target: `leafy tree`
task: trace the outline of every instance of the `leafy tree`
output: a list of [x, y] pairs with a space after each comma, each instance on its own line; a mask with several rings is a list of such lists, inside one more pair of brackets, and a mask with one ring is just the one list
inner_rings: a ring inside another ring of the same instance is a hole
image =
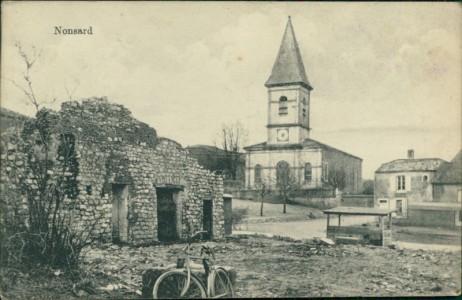
[[335, 189], [343, 190], [346, 186], [346, 173], [343, 167], [334, 166], [333, 168], [329, 169], [328, 179], [328, 183]]
[[363, 192], [361, 192], [365, 195], [374, 195], [374, 180], [370, 180], [364, 180], [362, 185], [363, 189]]

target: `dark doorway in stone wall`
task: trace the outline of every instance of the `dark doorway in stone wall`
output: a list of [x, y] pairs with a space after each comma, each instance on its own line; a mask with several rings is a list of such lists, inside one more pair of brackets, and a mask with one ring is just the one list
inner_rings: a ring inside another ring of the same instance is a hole
[[165, 188], [156, 188], [157, 200], [158, 239], [158, 241], [174, 241], [178, 240], [177, 225], [176, 204], [173, 197], [175, 192], [173, 189]]
[[112, 184], [112, 202], [113, 206], [112, 213], [112, 239], [113, 243], [124, 243], [128, 242], [128, 186], [125, 184]]
[[208, 232], [202, 237], [206, 240], [211, 240], [213, 237], [213, 230], [212, 232], [213, 226], [213, 204], [212, 200], [204, 200], [203, 203], [203, 230]]

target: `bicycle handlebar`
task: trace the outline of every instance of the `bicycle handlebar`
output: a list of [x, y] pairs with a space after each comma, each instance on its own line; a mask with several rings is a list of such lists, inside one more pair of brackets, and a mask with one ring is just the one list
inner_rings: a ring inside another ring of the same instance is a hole
[[[199, 235], [205, 233], [209, 233], [206, 231], [202, 231], [204, 230], [194, 233], [188, 240], [188, 244], [183, 248], [183, 252], [187, 253], [188, 256], [190, 256], [190, 250], [192, 250], [191, 244]], [[206, 244], [202, 244], [201, 246], [201, 250], [200, 252], [202, 257], [202, 254], [206, 254], [214, 260], [216, 259], [215, 254], [213, 249]]]
[[195, 233], [190, 237], [188, 239], [188, 244], [190, 244], [196, 239], [201, 235], [199, 234], [208, 233], [207, 231], [199, 231]]
[[187, 245], [183, 248], [183, 252], [187, 252], [191, 247], [192, 242], [193, 242], [201, 235], [199, 234], [208, 233], [207, 231], [203, 231], [203, 230], [195, 233], [191, 236], [189, 237], [187, 241], [188, 241], [188, 245]]
[[194, 236], [191, 237], [192, 239], [197, 237], [201, 234], [204, 233], [208, 233], [208, 231], [200, 230], [202, 231], [199, 231], [192, 235]]

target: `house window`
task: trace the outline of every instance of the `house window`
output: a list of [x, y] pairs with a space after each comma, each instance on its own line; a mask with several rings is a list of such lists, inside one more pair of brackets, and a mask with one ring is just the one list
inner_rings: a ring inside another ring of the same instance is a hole
[[287, 101], [287, 97], [283, 96], [281, 96], [279, 100], [279, 114], [282, 115], [287, 114], [288, 112]]
[[306, 163], [305, 166], [304, 174], [305, 180], [306, 182], [310, 182], [312, 178], [312, 167], [311, 163]]
[[323, 179], [324, 181], [328, 181], [328, 164], [326, 161], [323, 166]]
[[306, 117], [306, 109], [304, 108], [303, 107], [302, 112], [303, 117]]
[[405, 177], [406, 176], [403, 175], [395, 177], [397, 178], [397, 190], [406, 190]]
[[255, 167], [254, 180], [255, 184], [261, 183], [261, 169], [262, 169], [261, 165], [257, 164]]
[[425, 175], [423, 177], [423, 182], [428, 182], [428, 177], [429, 176]]

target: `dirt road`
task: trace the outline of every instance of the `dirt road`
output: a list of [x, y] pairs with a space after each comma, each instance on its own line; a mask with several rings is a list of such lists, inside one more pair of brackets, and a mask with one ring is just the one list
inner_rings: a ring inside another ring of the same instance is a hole
[[[267, 236], [282, 236], [300, 240], [307, 239], [312, 239], [315, 237], [326, 237], [326, 229], [327, 221], [324, 215], [321, 211], [301, 206], [291, 205], [287, 205], [288, 214], [282, 214], [282, 204], [264, 204], [265, 212], [265, 217], [260, 217], [259, 213], [260, 203], [247, 200], [233, 199], [233, 207], [240, 208], [248, 208], [248, 214], [241, 223], [237, 225], [234, 234], [249, 234], [256, 233], [263, 234]], [[460, 228], [416, 227], [405, 226], [393, 226], [393, 239], [400, 248], [413, 249], [461, 251], [461, 233]], [[376, 217], [364, 216], [342, 216], [342, 224], [347, 226], [352, 225], [358, 225], [375, 221]], [[317, 219], [311, 219], [308, 217], [310, 213], [316, 214]], [[335, 218], [331, 218], [331, 223], [335, 224], [338, 220]]]
[[[327, 221], [324, 219], [316, 219], [301, 221], [280, 222], [268, 223], [247, 223], [244, 221], [239, 228], [242, 231], [261, 233], [269, 233], [275, 235], [287, 236], [296, 239], [311, 239], [315, 237], [326, 238], [326, 229]], [[374, 221], [374, 217], [366, 216], [354, 217], [342, 216], [342, 224], [347, 226], [352, 225], [358, 225]], [[239, 229], [233, 232], [239, 235]]]
[[[260, 237], [231, 238], [228, 242], [211, 242], [215, 249], [218, 264], [234, 267], [237, 271], [236, 292], [238, 298], [269, 297], [321, 297], [344, 296], [436, 296], [460, 294], [461, 280], [460, 274], [461, 252], [396, 249], [381, 247], [348, 245], [331, 247], [305, 243], [298, 243]], [[140, 295], [142, 274], [150, 268], [175, 262], [177, 257], [181, 255], [184, 244], [167, 245], [133, 248], [107, 244], [85, 250], [81, 279], [56, 275], [56, 270], [51, 270], [49, 275], [39, 277], [16, 272], [3, 278], [0, 293], [7, 299], [67, 299], [76, 297], [91, 299], [141, 299]]]
[[[218, 263], [234, 267], [237, 271], [236, 293], [238, 297], [311, 297], [334, 296], [419, 296], [455, 295], [460, 289], [460, 252], [429, 251], [400, 249], [396, 250], [384, 247], [352, 246], [317, 246], [312, 244], [296, 243], [266, 238], [250, 237], [232, 240], [228, 242], [212, 243], [216, 251]], [[167, 264], [175, 261], [183, 246], [179, 244], [147, 247], [135, 249], [126, 247], [119, 248], [112, 246], [106, 249], [92, 249], [87, 253], [85, 267], [97, 271], [100, 275], [110, 273], [113, 278], [113, 283], [127, 282], [134, 286], [141, 286], [141, 274], [148, 268], [162, 263]], [[112, 292], [111, 297], [116, 297], [118, 292]]]

